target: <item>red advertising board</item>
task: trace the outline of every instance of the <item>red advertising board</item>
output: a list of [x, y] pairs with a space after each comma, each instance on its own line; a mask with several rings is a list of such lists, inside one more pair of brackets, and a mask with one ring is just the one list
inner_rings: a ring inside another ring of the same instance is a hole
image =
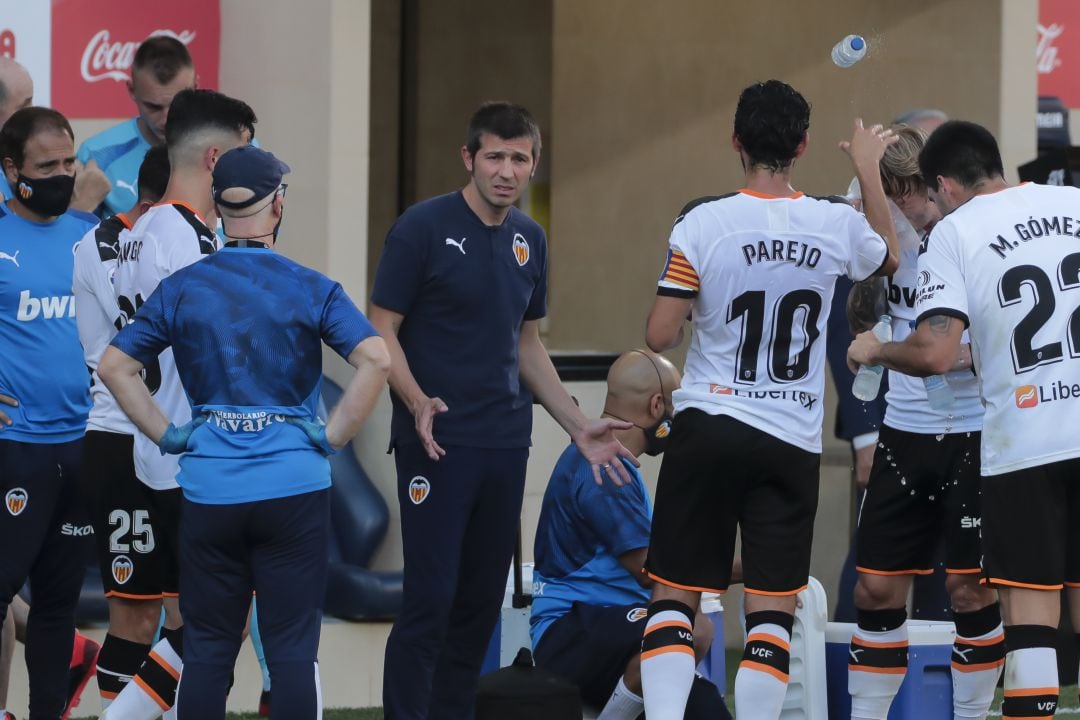
[[126, 87], [134, 54], [139, 44], [150, 35], [167, 34], [185, 42], [194, 59], [200, 87], [217, 89], [220, 52], [220, 17], [219, 0], [185, 0], [181, 2], [148, 2], [144, 0], [52, 0], [51, 44], [52, 48], [51, 77], [51, 104], [70, 118], [109, 118], [131, 114], [133, 109]]
[[1036, 56], [1038, 79], [1038, 95], [1043, 96], [1058, 96], [1068, 108], [1080, 108], [1080, 9], [1080, 3], [1073, 0], [1040, 0]]

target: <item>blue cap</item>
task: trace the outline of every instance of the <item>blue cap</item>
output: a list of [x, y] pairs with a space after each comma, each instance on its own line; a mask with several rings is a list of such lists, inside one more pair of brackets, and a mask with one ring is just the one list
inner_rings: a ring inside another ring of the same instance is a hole
[[866, 45], [864, 40], [861, 36], [855, 35], [851, 40], [850, 44], [853, 49], [857, 51], [862, 49]]
[[[216, 162], [212, 175], [213, 179], [212, 192], [214, 202], [229, 209], [241, 209], [249, 206], [273, 192], [281, 183], [282, 176], [290, 171], [290, 167], [268, 151], [251, 145], [243, 145], [225, 152]], [[226, 190], [239, 188], [251, 191], [252, 195], [241, 201], [225, 201], [221, 196]]]

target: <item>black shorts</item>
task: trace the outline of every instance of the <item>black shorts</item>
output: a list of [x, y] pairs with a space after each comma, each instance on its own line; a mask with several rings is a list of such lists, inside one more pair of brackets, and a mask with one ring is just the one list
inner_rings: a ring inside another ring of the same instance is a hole
[[604, 707], [631, 659], [640, 652], [646, 621], [647, 602], [640, 605], [605, 607], [575, 603], [569, 613], [552, 623], [544, 633], [535, 651], [535, 662], [538, 667], [561, 676], [578, 687], [584, 702], [594, 707]]
[[1056, 591], [1064, 585], [1080, 588], [1080, 459], [1072, 459], [982, 478], [984, 575], [990, 584]]
[[93, 498], [92, 517], [105, 596], [133, 599], [155, 599], [177, 595], [179, 590], [177, 546], [182, 490], [153, 490], [137, 479], [133, 456], [133, 435], [88, 430], [85, 440], [83, 477]]
[[745, 591], [758, 595], [794, 595], [806, 586], [809, 574], [814, 519], [818, 500], [820, 455], [797, 447], [731, 417], [690, 409], [677, 414], [659, 475], [646, 570], [654, 580], [670, 586], [692, 591], [725, 592], [729, 584], [737, 530], [741, 530]]
[[857, 569], [861, 572], [879, 575], [932, 575], [937, 548], [944, 537], [946, 572], [956, 574], [979, 574], [981, 566], [980, 526], [980, 432], [964, 432], [940, 435], [919, 434], [898, 430], [882, 425], [868, 485], [860, 511], [856, 540]]

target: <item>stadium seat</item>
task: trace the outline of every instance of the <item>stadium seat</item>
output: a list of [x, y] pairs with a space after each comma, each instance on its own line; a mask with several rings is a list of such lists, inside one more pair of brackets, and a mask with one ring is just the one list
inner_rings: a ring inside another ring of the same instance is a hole
[[[403, 584], [401, 572], [380, 572], [368, 570], [367, 566], [386, 533], [389, 522], [389, 514], [386, 502], [367, 476], [351, 447], [331, 457], [332, 488], [331, 493], [330, 561], [325, 602], [325, 614], [348, 620], [369, 620], [394, 618], [400, 610]], [[91, 552], [77, 613], [77, 625], [82, 626], [107, 623], [108, 614], [95, 552]], [[325, 420], [327, 407], [335, 406], [344, 392], [341, 387], [324, 377], [319, 413]]]

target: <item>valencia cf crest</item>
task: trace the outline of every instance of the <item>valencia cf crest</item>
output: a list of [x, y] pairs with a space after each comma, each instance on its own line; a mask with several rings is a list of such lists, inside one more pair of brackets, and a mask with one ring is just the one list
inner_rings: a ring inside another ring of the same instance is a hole
[[133, 564], [129, 557], [123, 555], [119, 555], [113, 559], [111, 566], [111, 570], [113, 578], [117, 584], [123, 585], [131, 578], [134, 569]]
[[517, 262], [519, 266], [523, 266], [528, 262], [530, 255], [530, 249], [528, 244], [524, 237], [519, 233], [515, 233], [512, 248]]
[[656, 438], [661, 439], [668, 437], [671, 430], [671, 420], [665, 420], [656, 427], [654, 434]]
[[18, 194], [21, 200], [25, 201], [30, 199], [33, 194], [33, 190], [32, 187], [23, 182], [20, 182], [17, 188]]
[[647, 617], [647, 608], [641, 607], [634, 608], [629, 611], [626, 616], [627, 621], [632, 622], [637, 622]]
[[410, 481], [408, 489], [409, 498], [414, 505], [419, 505], [429, 496], [431, 487], [428, 480], [421, 476], [416, 476]]
[[13, 488], [6, 493], [5, 498], [5, 506], [8, 512], [13, 516], [18, 516], [24, 511], [28, 503], [28, 494], [26, 490], [21, 488]]

